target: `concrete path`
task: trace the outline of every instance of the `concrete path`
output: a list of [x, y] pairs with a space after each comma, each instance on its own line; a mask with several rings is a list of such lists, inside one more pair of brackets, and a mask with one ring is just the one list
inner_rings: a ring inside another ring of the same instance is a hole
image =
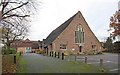
[[20, 60], [20, 65], [18, 69], [17, 73], [101, 73], [99, 68], [97, 68], [93, 66], [82, 63], [78, 63], [76, 62], [63, 60], [53, 57], [45, 56], [37, 54], [31, 53], [27, 53], [23, 55]]

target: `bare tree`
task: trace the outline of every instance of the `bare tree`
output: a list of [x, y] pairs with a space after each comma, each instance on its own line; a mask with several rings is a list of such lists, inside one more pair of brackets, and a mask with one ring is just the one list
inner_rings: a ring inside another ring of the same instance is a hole
[[[2, 28], [0, 28], [0, 39], [2, 35]], [[1, 38], [0, 40], [0, 45], [1, 43]]]
[[23, 39], [28, 33], [29, 29], [30, 25], [29, 27], [30, 18], [29, 20], [30, 15], [35, 13], [36, 9], [36, 7], [38, 4], [39, 3], [35, 0], [1, 0], [0, 5], [0, 26], [2, 26], [2, 40], [7, 47], [7, 50], [9, 50], [11, 43], [12, 43], [17, 39]]

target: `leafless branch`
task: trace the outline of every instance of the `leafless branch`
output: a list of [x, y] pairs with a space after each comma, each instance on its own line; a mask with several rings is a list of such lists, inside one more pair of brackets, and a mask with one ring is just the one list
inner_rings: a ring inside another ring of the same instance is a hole
[[4, 17], [1, 18], [4, 19], [11, 17], [22, 17], [22, 18], [26, 17], [30, 17], [30, 15], [23, 15], [23, 16], [15, 14], [14, 14]]
[[29, 21], [27, 17], [30, 17], [31, 13], [35, 10], [34, 9], [36, 10], [36, 6], [34, 6], [34, 0], [24, 0], [26, 1], [22, 0], [3, 0], [3, 1], [0, 5], [2, 8], [0, 11], [3, 11], [1, 12], [0, 13], [0, 23], [1, 21], [0, 26], [4, 27], [3, 28], [4, 32], [2, 35], [2, 39], [7, 40], [6, 43], [7, 46], [11, 46], [9, 45], [17, 39], [24, 38], [28, 33], [29, 29], [29, 25], [28, 23]]
[[26, 2], [22, 4], [21, 5], [10, 10], [6, 12], [1, 16], [3, 16], [8, 13], [12, 11], [13, 10], [17, 9], [29, 3], [30, 2]]

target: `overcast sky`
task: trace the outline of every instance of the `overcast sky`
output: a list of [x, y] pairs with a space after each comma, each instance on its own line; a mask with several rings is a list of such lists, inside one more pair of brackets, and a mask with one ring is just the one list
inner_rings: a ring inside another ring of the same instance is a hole
[[118, 1], [120, 0], [39, 0], [41, 3], [39, 7], [39, 11], [38, 11], [37, 15], [34, 15], [31, 23], [29, 24], [31, 25], [30, 32], [28, 38], [31, 40], [40, 40], [44, 39], [57, 27], [63, 23], [68, 19], [71, 17], [79, 11], [81, 11], [81, 12], [83, 15], [88, 24], [94, 33], [98, 38], [100, 41], [104, 41], [105, 38], [109, 36], [109, 33], [107, 31], [109, 28], [110, 16], [112, 16], [118, 8]]

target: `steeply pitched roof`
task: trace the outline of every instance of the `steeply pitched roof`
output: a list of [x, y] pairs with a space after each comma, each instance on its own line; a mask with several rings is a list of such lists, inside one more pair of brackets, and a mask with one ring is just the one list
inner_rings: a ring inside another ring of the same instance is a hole
[[46, 38], [44, 42], [45, 44], [45, 46], [47, 46], [51, 44], [61, 33], [66, 29], [64, 28], [68, 28], [67, 27], [71, 22], [73, 19], [78, 13], [77, 13], [70, 18], [57, 28], [51, 32], [47, 38]]

